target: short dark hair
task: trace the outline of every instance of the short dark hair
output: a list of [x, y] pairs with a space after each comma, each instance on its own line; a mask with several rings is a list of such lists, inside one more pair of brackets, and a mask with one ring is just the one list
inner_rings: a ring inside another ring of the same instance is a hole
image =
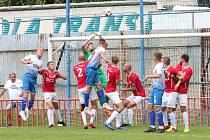
[[166, 65], [170, 65], [170, 58], [168, 57], [164, 57], [162, 58], [164, 62]]
[[155, 52], [154, 55], [156, 60], [157, 60], [161, 61], [162, 57], [162, 53], [160, 52]]
[[189, 55], [185, 54], [184, 53], [181, 57], [181, 59], [185, 59], [183, 60], [188, 63], [189, 59]]
[[106, 40], [102, 38], [100, 38], [99, 41], [107, 42], [106, 41]]
[[89, 48], [90, 45], [93, 45], [93, 43], [91, 42], [87, 44], [87, 48]]
[[119, 60], [118, 56], [112, 56], [112, 63], [116, 64], [120, 61]]
[[48, 67], [51, 63], [55, 63], [53, 61], [49, 61], [47, 64]]
[[99, 44], [104, 44], [102, 45], [108, 46], [108, 44], [105, 39], [101, 38], [99, 40]]

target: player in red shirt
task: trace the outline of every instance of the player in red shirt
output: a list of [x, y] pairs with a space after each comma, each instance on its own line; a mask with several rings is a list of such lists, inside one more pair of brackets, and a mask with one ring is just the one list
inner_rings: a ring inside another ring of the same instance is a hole
[[58, 119], [58, 126], [66, 126], [66, 125], [63, 121], [61, 117], [61, 116], [58, 104], [58, 100], [56, 95], [55, 88], [56, 81], [58, 78], [62, 78], [62, 79], [66, 80], [66, 77], [62, 75], [56, 70], [55, 71], [55, 66], [54, 62], [51, 61], [47, 63], [47, 65], [48, 69], [43, 69], [39, 72], [43, 77], [43, 91], [44, 99], [47, 104], [48, 108], [47, 114], [49, 123], [49, 128], [53, 128], [54, 126], [54, 113], [53, 108], [55, 109], [56, 115]]
[[181, 57], [181, 63], [177, 65], [177, 67], [183, 74], [184, 72], [184, 78], [178, 81], [176, 85], [175, 84], [175, 89], [178, 93], [178, 100], [181, 110], [185, 126], [184, 132], [188, 132], [190, 131], [188, 123], [188, 114], [186, 110], [187, 102], [187, 94], [189, 86], [189, 82], [191, 77], [193, 73], [193, 71], [191, 67], [190, 67], [188, 63], [189, 59], [189, 56], [187, 54], [183, 54]]
[[[81, 114], [83, 122], [83, 125], [84, 129], [88, 129], [88, 126], [86, 118], [86, 114], [84, 110], [85, 106], [85, 99], [84, 95], [86, 90], [86, 79], [85, 70], [87, 66], [88, 62], [86, 61], [85, 60], [85, 56], [82, 52], [80, 55], [79, 53], [79, 63], [75, 65], [73, 69], [74, 71], [74, 73], [78, 82], [78, 94], [80, 99], [81, 109]], [[91, 114], [89, 125], [90, 126], [93, 128], [96, 128], [95, 124], [94, 126], [94, 121], [96, 114], [97, 103], [96, 98], [97, 100], [96, 94], [91, 91], [90, 95], [91, 107], [90, 116]]]
[[[127, 75], [127, 84], [125, 88], [121, 88], [121, 90], [123, 93], [127, 91], [132, 91], [133, 94], [127, 98], [127, 99], [122, 102], [124, 107], [128, 109], [128, 115], [130, 110], [138, 104], [145, 99], [145, 91], [139, 78], [137, 74], [131, 71], [131, 64], [127, 63], [128, 64], [125, 64], [123, 69], [125, 74]], [[105, 123], [105, 127], [106, 126], [111, 129], [115, 129], [110, 124], [114, 117], [115, 118], [118, 114], [118, 113], [122, 112], [123, 108], [121, 110], [121, 107], [119, 111], [119, 109], [115, 110]]]
[[116, 90], [117, 86], [120, 82], [120, 69], [117, 67], [119, 60], [117, 56], [112, 56], [112, 63], [108, 65], [106, 73], [107, 77], [107, 82], [108, 84], [105, 90], [106, 92], [106, 94], [112, 103], [116, 106], [116, 110], [113, 111], [113, 112], [106, 122], [105, 125], [106, 126], [109, 128], [113, 129], [110, 124], [116, 117], [116, 128], [118, 129], [122, 129], [124, 128], [120, 127], [121, 125], [121, 115], [119, 113], [123, 111], [124, 107], [124, 106], [121, 100], [120, 99], [119, 94]]
[[123, 103], [127, 108], [131, 108], [134, 107], [143, 100], [145, 99], [146, 95], [145, 96], [145, 91], [139, 78], [137, 74], [133, 72], [132, 72], [131, 68], [132, 70], [131, 64], [127, 63], [126, 65], [125, 63], [123, 70], [124, 68], [124, 72], [127, 76], [127, 85], [126, 87], [121, 89], [121, 91], [125, 92], [128, 91], [132, 91], [133, 94], [126, 99]]
[[168, 125], [168, 116], [167, 118], [168, 114], [172, 125], [172, 128], [168, 131], [171, 132], [176, 132], [176, 119], [174, 114], [172, 110], [173, 107], [174, 109], [176, 105], [177, 97], [178, 93], [176, 91], [175, 93], [174, 85], [175, 87], [175, 82], [172, 78], [172, 75], [177, 75], [181, 80], [183, 77], [183, 73], [179, 72], [179, 70], [170, 65], [170, 58], [168, 57], [163, 57], [162, 60], [165, 67], [166, 68], [165, 73], [165, 88], [164, 93], [162, 99], [162, 107], [163, 119], [165, 130], [171, 128]]

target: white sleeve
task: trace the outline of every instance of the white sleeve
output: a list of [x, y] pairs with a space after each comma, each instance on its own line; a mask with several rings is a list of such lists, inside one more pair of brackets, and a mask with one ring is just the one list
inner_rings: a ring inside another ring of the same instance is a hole
[[4, 89], [8, 89], [9, 87], [9, 82], [8, 80], [4, 86]]
[[156, 67], [156, 74], [162, 74], [163, 73], [163, 69], [162, 71], [163, 68], [163, 65], [162, 64], [158, 64]]
[[24, 59], [27, 59], [25, 60], [30, 59], [32, 58], [32, 54], [30, 54], [24, 57]]

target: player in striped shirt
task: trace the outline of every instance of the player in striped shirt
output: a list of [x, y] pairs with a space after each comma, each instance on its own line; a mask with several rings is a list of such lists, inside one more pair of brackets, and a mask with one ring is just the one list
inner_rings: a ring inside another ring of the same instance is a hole
[[156, 64], [153, 70], [153, 74], [151, 75], [147, 75], [145, 76], [145, 80], [152, 78], [152, 90], [149, 96], [148, 110], [149, 112], [150, 128], [144, 131], [145, 132], [156, 132], [156, 115], [158, 120], [159, 126], [159, 127], [157, 130], [158, 133], [162, 133], [164, 132], [163, 117], [161, 109], [162, 100], [162, 96], [164, 92], [164, 81], [165, 77], [164, 70], [165, 69], [163, 64], [161, 61], [162, 57], [162, 53], [158, 52], [155, 52], [154, 56], [155, 58], [155, 64]]
[[[83, 53], [85, 54], [85, 60], [88, 61], [88, 59], [93, 51], [95, 50], [95, 46], [94, 45], [91, 41], [94, 37], [95, 38], [96, 35], [92, 34], [94, 35], [92, 35], [86, 40], [82, 46]], [[98, 68], [97, 72], [101, 83], [103, 88], [105, 89], [107, 86], [107, 79], [105, 74], [103, 70], [101, 69], [103, 68]], [[98, 89], [96, 85], [93, 86], [93, 87], [96, 93], [98, 92]], [[110, 115], [110, 111], [106, 110], [104, 110], [106, 114]], [[109, 100], [108, 96], [106, 94], [106, 102], [110, 101]], [[103, 105], [101, 100], [99, 97], [99, 102], [101, 106]], [[94, 92], [93, 89], [92, 92]]]
[[89, 96], [93, 86], [96, 85], [98, 89], [97, 94], [98, 96], [101, 100], [103, 104], [103, 109], [106, 110], [111, 110], [111, 109], [107, 103], [102, 85], [99, 77], [97, 69], [98, 70], [101, 66], [101, 59], [105, 60], [108, 64], [109, 62], [109, 61], [106, 57], [106, 48], [108, 47], [108, 43], [102, 38], [100, 38], [99, 41], [99, 45], [92, 53], [89, 57], [88, 60], [88, 64], [86, 70], [86, 85], [85, 102], [85, 107], [84, 111], [89, 114]]
[[[43, 65], [43, 61], [41, 59], [44, 52], [44, 49], [40, 47], [36, 49], [36, 54], [30, 54], [21, 59], [21, 63], [26, 64], [27, 66], [27, 67], [24, 74], [23, 79], [23, 89], [22, 87], [23, 96], [21, 97], [22, 99], [22, 104], [20, 114], [21, 118], [26, 122], [29, 116], [29, 111], [33, 106], [36, 93], [36, 89], [38, 73], [40, 69], [41, 69]], [[31, 98], [28, 103], [28, 107], [26, 109], [26, 104], [29, 93]]]

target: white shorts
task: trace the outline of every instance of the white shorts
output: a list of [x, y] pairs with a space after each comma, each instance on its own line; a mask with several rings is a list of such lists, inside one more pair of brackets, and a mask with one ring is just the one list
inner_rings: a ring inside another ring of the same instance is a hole
[[187, 98], [187, 94], [182, 94], [178, 93], [178, 105], [183, 106], [187, 106], [188, 102]]
[[177, 92], [173, 92], [169, 93], [165, 92], [164, 93], [162, 97], [162, 107], [168, 107], [175, 108], [176, 106], [177, 97], [178, 93]]
[[111, 93], [106, 93], [106, 94], [109, 98], [111, 101], [112, 102], [115, 104], [117, 104], [121, 103], [120, 96], [119, 98], [119, 93], [117, 92], [109, 92]]
[[21, 102], [15, 103], [17, 102], [12, 102], [12, 106], [11, 103], [8, 103], [6, 107], [6, 110], [15, 109], [18, 104], [18, 110], [21, 110]]
[[132, 102], [136, 102], [134, 103], [138, 104], [144, 100], [145, 100], [145, 97], [137, 96], [132, 95], [130, 96], [125, 100], [127, 100]]
[[[80, 104], [85, 104], [85, 99], [84, 94], [86, 91], [86, 87], [85, 87], [81, 89], [78, 89], [78, 93], [80, 101]], [[90, 101], [96, 100], [97, 98], [96, 93], [92, 90], [89, 97]]]
[[57, 96], [55, 92], [44, 92], [44, 94], [43, 94], [45, 102], [50, 102], [48, 101], [54, 102], [58, 102], [58, 100]]

